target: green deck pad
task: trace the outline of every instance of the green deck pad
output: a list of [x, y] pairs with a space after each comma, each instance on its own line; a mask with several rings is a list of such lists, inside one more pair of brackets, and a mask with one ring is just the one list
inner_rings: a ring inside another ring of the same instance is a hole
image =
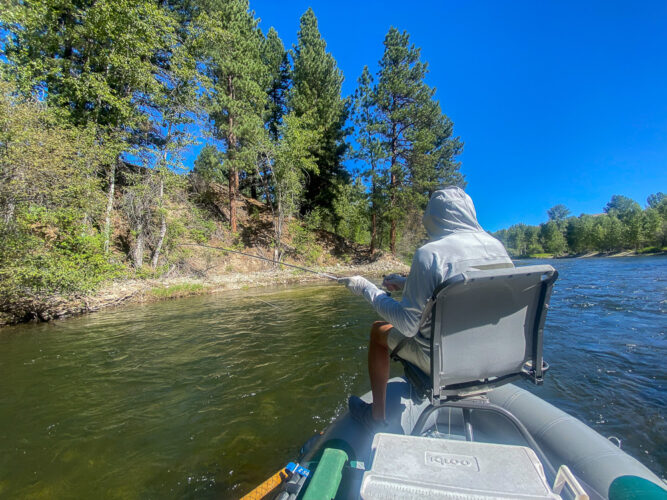
[[335, 498], [340, 483], [342, 478], [342, 471], [348, 459], [348, 455], [343, 450], [332, 448], [327, 448], [324, 451], [318, 465], [303, 497], [303, 500], [331, 500]]

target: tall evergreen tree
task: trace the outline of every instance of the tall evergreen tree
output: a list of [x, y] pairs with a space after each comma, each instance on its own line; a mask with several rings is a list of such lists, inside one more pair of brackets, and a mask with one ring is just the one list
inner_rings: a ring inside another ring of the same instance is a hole
[[453, 123], [447, 116], [442, 113], [439, 104], [434, 102], [432, 116], [425, 120], [421, 129], [416, 131], [414, 135], [414, 147], [408, 159], [408, 165], [414, 204], [421, 206], [425, 204], [430, 195], [439, 188], [446, 185], [456, 185], [460, 187], [465, 187], [465, 182], [460, 170], [460, 162], [455, 160], [462, 150], [463, 145], [459, 138], [452, 138]]
[[377, 129], [388, 165], [389, 177], [388, 209], [385, 213], [390, 222], [390, 250], [395, 254], [398, 223], [406, 211], [424, 203], [428, 195], [439, 187], [448, 184], [463, 185], [463, 179], [459, 172], [460, 165], [454, 160], [462, 148], [460, 139], [452, 137], [453, 124], [441, 111], [439, 103], [434, 99], [435, 89], [429, 87], [424, 81], [427, 71], [427, 64], [420, 61], [420, 50], [410, 43], [407, 32], [400, 33], [397, 29], [391, 27], [384, 40], [385, 51], [379, 65], [378, 80], [374, 93], [377, 110]]
[[287, 52], [284, 47], [283, 43], [275, 29], [271, 26], [262, 45], [262, 58], [267, 70], [267, 79], [266, 88], [268, 96], [267, 105], [264, 121], [272, 140], [277, 141], [279, 136], [279, 128], [282, 122], [282, 118], [286, 111], [287, 99], [287, 93], [290, 82], [290, 74], [291, 70]]
[[[261, 49], [262, 60], [265, 66], [265, 75], [264, 88], [267, 94], [266, 106], [263, 117], [267, 135], [264, 146], [260, 152], [256, 166], [256, 176], [261, 182], [267, 203], [273, 212], [276, 200], [271, 198], [277, 194], [272, 191], [271, 164], [276, 149], [282, 139], [281, 134], [284, 130], [283, 125], [283, 117], [287, 111], [287, 94], [290, 83], [290, 75], [291, 69], [287, 52], [275, 29], [271, 27], [263, 41]], [[280, 254], [279, 249], [276, 254]]]
[[257, 26], [258, 21], [249, 9], [248, 0], [213, 0], [205, 3], [205, 8], [198, 20], [202, 35], [201, 41], [205, 51], [205, 68], [212, 85], [208, 110], [215, 136], [223, 142], [226, 150], [224, 160], [227, 166], [229, 182], [229, 218], [232, 233], [237, 232], [237, 199], [239, 195], [239, 176], [253, 170], [257, 158], [257, 146], [264, 134], [263, 115], [266, 105], [266, 93], [263, 85], [266, 69], [261, 56], [262, 35]]
[[347, 147], [345, 139], [348, 132], [345, 126], [348, 113], [346, 101], [341, 98], [342, 75], [333, 56], [326, 51], [326, 42], [322, 39], [314, 12], [310, 7], [301, 17], [297, 45], [292, 49], [293, 65], [293, 86], [290, 92], [288, 103], [290, 110], [312, 130], [317, 132], [317, 139], [308, 147], [316, 161], [317, 171], [310, 174], [306, 182], [306, 199], [301, 211], [307, 212], [318, 206], [324, 207], [328, 213], [333, 213], [332, 206], [333, 199], [338, 195], [336, 186], [340, 182], [349, 182], [349, 177], [342, 163]]
[[361, 171], [361, 176], [371, 183], [369, 196], [370, 206], [370, 251], [372, 255], [375, 251], [378, 243], [378, 218], [384, 198], [383, 182], [386, 177], [386, 171], [383, 170], [385, 157], [378, 133], [378, 119], [373, 78], [367, 66], [365, 66], [358, 81], [358, 87], [355, 93], [353, 102], [354, 120], [356, 128], [356, 140], [357, 146], [353, 152], [353, 157], [362, 162], [368, 167]]

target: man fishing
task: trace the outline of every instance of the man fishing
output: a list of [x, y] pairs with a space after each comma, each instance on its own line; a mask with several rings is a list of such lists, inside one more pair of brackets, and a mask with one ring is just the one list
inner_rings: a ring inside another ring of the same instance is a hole
[[415, 365], [426, 373], [430, 373], [430, 321], [419, 327], [422, 311], [436, 287], [450, 277], [470, 269], [488, 269], [514, 267], [511, 260], [502, 244], [483, 230], [476, 218], [476, 212], [471, 198], [459, 187], [449, 187], [435, 192], [430, 198], [422, 220], [430, 240], [415, 252], [408, 278], [391, 275], [384, 279], [383, 286], [389, 290], [405, 289], [400, 303], [359, 275], [340, 279], [352, 292], [365, 298], [385, 321], [377, 321], [371, 326], [368, 359], [368, 365], [373, 401], [370, 405], [354, 395], [349, 400], [349, 409], [352, 417], [372, 432], [387, 425], [385, 415], [386, 391], [390, 368], [390, 352], [396, 349], [396, 354]]

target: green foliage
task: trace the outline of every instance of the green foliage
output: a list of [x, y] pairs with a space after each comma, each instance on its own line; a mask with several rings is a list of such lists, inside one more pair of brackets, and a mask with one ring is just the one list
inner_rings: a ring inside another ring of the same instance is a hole
[[356, 138], [357, 146], [352, 151], [351, 157], [362, 162], [365, 166], [360, 173], [362, 178], [371, 184], [368, 195], [369, 209], [370, 251], [374, 252], [378, 246], [381, 221], [378, 220], [386, 202], [386, 174], [381, 170], [385, 159], [380, 139], [377, 133], [378, 121], [374, 100], [373, 78], [366, 65], [358, 81], [358, 87], [354, 94], [353, 105], [353, 116], [357, 134]]
[[208, 183], [215, 182], [221, 184], [227, 183], [228, 178], [228, 172], [223, 162], [224, 155], [213, 145], [208, 144], [203, 147], [194, 163], [193, 173], [197, 175], [203, 180]]
[[282, 122], [278, 128], [279, 141], [274, 141], [269, 138], [263, 142], [262, 156], [266, 173], [271, 185], [275, 206], [273, 210], [274, 228], [274, 244], [277, 250], [279, 260], [282, 253], [282, 238], [285, 221], [291, 219], [299, 209], [304, 199], [303, 187], [306, 179], [306, 175], [319, 172], [314, 158], [308, 147], [312, 143], [315, 132], [309, 129], [303, 120], [291, 112], [284, 116]]
[[348, 111], [348, 102], [341, 98], [343, 76], [333, 56], [326, 51], [326, 44], [319, 31], [316, 16], [310, 7], [300, 19], [300, 26], [297, 36], [297, 44], [291, 52], [293, 60], [292, 87], [289, 92], [288, 101], [288, 109], [294, 116], [302, 121], [305, 128], [315, 133], [307, 147], [314, 159], [317, 167], [306, 180], [303, 213], [307, 212], [318, 206], [323, 207], [328, 215], [332, 215], [332, 201], [341, 196], [337, 189], [341, 182], [348, 183], [348, 175], [342, 163], [347, 147], [345, 139], [349, 132], [345, 127]]
[[533, 253], [529, 254], [530, 259], [531, 258], [540, 259], [545, 259], [552, 258], [555, 256], [554, 255], [550, 253], [543, 252], [541, 253]]
[[0, 149], [0, 305], [6, 310], [18, 305], [22, 298], [64, 293], [68, 294], [92, 289], [102, 281], [119, 275], [121, 267], [109, 262], [103, 252], [103, 240], [97, 222], [102, 211], [103, 199], [100, 195], [98, 178], [94, 175], [108, 159], [108, 152], [95, 140], [91, 129], [74, 129], [59, 125], [52, 112], [40, 103], [18, 99], [11, 86], [4, 83], [0, 87], [0, 142], [4, 147]]
[[666, 198], [664, 193], [659, 192], [651, 195], [647, 199], [647, 203], [648, 207], [653, 209], [657, 209], [664, 204]]
[[273, 169], [274, 186], [276, 190], [276, 196], [287, 217], [291, 216], [298, 210], [303, 198], [303, 190], [306, 174], [315, 174], [319, 172], [315, 157], [310, 153], [309, 146], [313, 141], [315, 133], [309, 129], [308, 124], [292, 112], [285, 116], [281, 128], [281, 140], [275, 149], [275, 159]]
[[124, 275], [124, 268], [107, 260], [103, 250], [103, 239], [100, 233], [81, 221], [81, 212], [72, 208], [50, 210], [35, 205], [17, 210], [11, 229], [6, 225], [0, 227], [1, 244], [0, 251], [0, 310], [15, 311], [27, 297], [37, 298], [59, 294], [70, 294], [92, 290], [103, 281]]
[[[116, 168], [123, 153], [130, 153], [146, 167], [158, 170], [158, 181], [147, 175], [145, 179], [160, 188], [139, 187], [135, 179], [135, 195], [140, 191], [144, 199], [150, 194], [154, 200], [133, 204], [132, 231], [136, 236], [131, 253], [137, 267], [143, 264], [143, 238], [155, 238], [153, 249], [153, 268], [157, 266], [167, 227], [164, 203], [163, 170], [182, 170], [181, 151], [194, 140], [187, 129], [199, 111], [200, 81], [192, 35], [196, 30], [186, 28], [192, 21], [192, 5], [177, 5], [167, 2], [157, 3], [151, 0], [102, 0], [94, 2], [74, 2], [59, 0], [39, 0], [35, 2], [15, 2], [0, 15], [0, 25], [8, 34], [5, 52], [8, 62], [3, 73], [11, 78], [24, 98], [42, 98], [64, 123], [93, 130], [95, 139], [108, 152], [114, 151], [114, 158], [106, 162], [109, 201], [105, 211], [105, 234], [110, 235]], [[135, 211], [156, 204], [160, 221], [152, 234], [147, 224], [152, 215]], [[132, 196], [133, 203], [139, 196]]]
[[[317, 242], [316, 229], [320, 227], [321, 221], [317, 216], [306, 218], [303, 224], [294, 219], [289, 225], [290, 234], [292, 235], [292, 242], [296, 256], [303, 259], [309, 264], [316, 264], [321, 257], [324, 251], [322, 247]], [[311, 213], [317, 213], [317, 211]]]
[[541, 226], [541, 236], [543, 243], [544, 250], [548, 253], [556, 255], [560, 255], [566, 252], [567, 246], [566, 239], [555, 221], [550, 221]]
[[[249, 221], [260, 225], [270, 210], [274, 225], [274, 247], [282, 254], [283, 225], [304, 214], [304, 227], [293, 221], [295, 246], [308, 262], [320, 261], [323, 251], [314, 235], [323, 228], [356, 242], [395, 248], [396, 230], [404, 230], [401, 250], [408, 254], [421, 237], [417, 215], [431, 192], [443, 184], [464, 184], [455, 158], [462, 148], [431, 89], [423, 81], [427, 69], [406, 35], [391, 29], [385, 41], [385, 52], [376, 84], [366, 68], [355, 101], [355, 121], [360, 147], [353, 157], [367, 165], [353, 182], [343, 163], [347, 149], [349, 101], [341, 96], [343, 76], [320, 33], [314, 12], [309, 8], [301, 18], [296, 45], [288, 53], [274, 28], [263, 35], [247, 0], [196, 0], [189, 2], [138, 0], [39, 0], [32, 2], [11, 2], [0, 13], [0, 30], [4, 38], [0, 63], [0, 279], [5, 305], [13, 298], [85, 291], [114, 276], [157, 277], [184, 264], [183, 241], [204, 243], [236, 229], [236, 206], [242, 193], [257, 199], [260, 188], [268, 209], [252, 208]], [[204, 146], [189, 177], [184, 176], [183, 150], [196, 141], [194, 122], [206, 118], [217, 146]], [[664, 227], [653, 218], [640, 225], [656, 235]], [[229, 211], [222, 207], [221, 184], [229, 185]], [[395, 139], [401, 148], [392, 151], [390, 143]], [[392, 125], [403, 129], [391, 137]], [[134, 274], [125, 267], [129, 261], [134, 265]], [[242, 249], [243, 241], [237, 238], [235, 248]]]
[[341, 196], [335, 199], [333, 203], [333, 209], [336, 215], [337, 224], [335, 232], [339, 235], [354, 242], [367, 245], [370, 241], [370, 235], [368, 225], [368, 211], [367, 196], [363, 185], [360, 178], [353, 184], [342, 184], [339, 188]]
[[578, 217], [565, 218], [569, 212], [564, 205], [557, 205], [548, 211], [550, 221], [539, 226], [529, 226], [522, 224], [498, 231], [494, 235], [504, 243], [512, 256], [533, 256], [544, 251], [557, 256], [564, 254], [582, 254], [590, 252], [616, 252], [624, 250], [633, 250], [640, 252], [647, 245], [653, 249], [661, 249], [667, 240], [667, 222], [660, 210], [666, 204], [664, 198], [658, 194], [649, 196], [648, 207], [642, 211], [638, 204], [629, 198], [619, 195], [614, 195], [606, 206], [604, 214], [596, 215], [583, 214]]
[[581, 215], [583, 216], [569, 218], [567, 222], [566, 237], [569, 249], [574, 253], [581, 254], [592, 251], [596, 248], [594, 237], [595, 217], [588, 215]]
[[621, 219], [627, 218], [640, 211], [641, 209], [638, 203], [631, 199], [622, 195], [613, 195], [611, 199], [604, 208], [604, 212], [611, 216], [615, 216]]
[[210, 82], [207, 110], [214, 134], [225, 146], [224, 158], [229, 174], [230, 221], [232, 232], [236, 231], [237, 218], [236, 211], [236, 199], [239, 194], [239, 177], [248, 172], [254, 172], [259, 148], [265, 134], [263, 118], [267, 102], [266, 83], [266, 67], [262, 59], [262, 34], [257, 28], [258, 20], [254, 18], [254, 13], [250, 12], [247, 0], [211, 0], [205, 3], [197, 19], [200, 36], [199, 45], [203, 54], [205, 73]]
[[10, 7], [1, 11], [0, 23], [9, 33], [4, 53], [12, 64], [7, 69], [17, 83], [20, 91], [29, 96], [38, 91], [43, 91], [49, 104], [67, 113], [71, 121], [77, 125], [93, 123], [102, 128], [115, 129], [136, 129], [145, 127], [149, 117], [141, 111], [142, 97], [154, 95], [160, 92], [160, 81], [154, 77], [160, 72], [159, 60], [156, 56], [159, 50], [173, 46], [174, 20], [167, 11], [151, 0], [101, 0], [94, 2], [73, 2], [62, 0], [40, 0], [33, 2], [11, 2]]
[[[396, 253], [398, 229], [407, 213], [423, 209], [430, 195], [437, 189], [446, 185], [465, 185], [459, 170], [461, 165], [454, 160], [462, 149], [462, 142], [453, 135], [453, 123], [442, 112], [439, 102], [434, 99], [435, 91], [424, 82], [428, 65], [420, 60], [420, 50], [410, 43], [408, 34], [391, 27], [384, 40], [385, 49], [375, 84], [366, 67], [359, 81], [359, 87], [355, 95], [355, 123], [360, 137], [359, 146], [355, 153], [356, 158], [368, 162], [370, 168], [362, 173], [371, 183], [372, 215], [386, 219], [390, 225], [389, 245], [392, 253]], [[370, 232], [375, 233], [382, 221], [374, 220]]]
[[272, 141], [278, 141], [279, 135], [279, 128], [282, 122], [282, 118], [286, 111], [287, 103], [287, 92], [289, 87], [291, 70], [287, 52], [275, 29], [271, 26], [262, 44], [261, 51], [262, 59], [265, 65], [267, 78], [265, 86], [268, 98], [264, 117], [264, 121]]
[[547, 213], [549, 220], [559, 222], [564, 220], [570, 215], [570, 210], [566, 206], [562, 204], [558, 204], [548, 210], [547, 209]]

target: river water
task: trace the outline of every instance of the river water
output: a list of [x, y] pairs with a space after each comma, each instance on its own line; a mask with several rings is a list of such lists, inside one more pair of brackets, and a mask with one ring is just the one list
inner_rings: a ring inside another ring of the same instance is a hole
[[[302, 443], [345, 411], [347, 396], [367, 392], [366, 362], [368, 325], [377, 318], [365, 302], [335, 283], [229, 292], [146, 305], [134, 305], [65, 321], [9, 327], [0, 331], [0, 497], [5, 498], [220, 498], [238, 498], [296, 456]], [[587, 423], [603, 435], [620, 437], [624, 449], [664, 478], [667, 461], [666, 391], [667, 331], [667, 257], [549, 261], [560, 271], [546, 327], [545, 356], [551, 367], [543, 387], [524, 386]], [[392, 367], [394, 376], [401, 374], [398, 366]]]

